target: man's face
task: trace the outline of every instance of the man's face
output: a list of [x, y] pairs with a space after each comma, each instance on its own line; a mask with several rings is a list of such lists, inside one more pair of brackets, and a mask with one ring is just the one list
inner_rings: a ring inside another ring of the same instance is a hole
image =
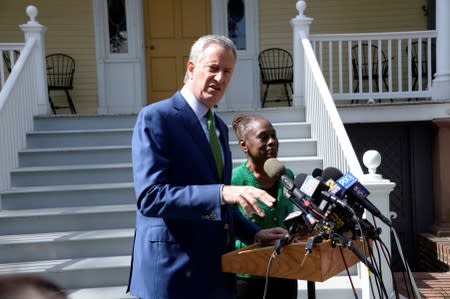
[[186, 84], [196, 98], [209, 108], [211, 108], [215, 105], [217, 105], [223, 96], [230, 81], [236, 62], [232, 50], [227, 50], [220, 46], [215, 44], [210, 44], [205, 50], [198, 63], [195, 63], [190, 60], [187, 65], [187, 69], [189, 77]]

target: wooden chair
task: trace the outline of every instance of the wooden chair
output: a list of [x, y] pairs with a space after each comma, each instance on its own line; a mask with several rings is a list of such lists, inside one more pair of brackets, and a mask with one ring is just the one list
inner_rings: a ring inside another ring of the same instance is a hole
[[[419, 74], [419, 51], [418, 47], [419, 45], [418, 41], [411, 42], [411, 69], [413, 81], [412, 90], [416, 90], [418, 82]], [[421, 47], [421, 72], [420, 76], [423, 78], [428, 78], [428, 69], [427, 42], [422, 40]], [[408, 53], [408, 46], [405, 51]]]
[[[259, 55], [258, 60], [262, 82], [265, 86], [265, 89], [262, 102], [262, 107], [264, 107], [267, 100], [267, 94], [270, 85], [283, 85], [286, 97], [285, 99], [290, 107], [291, 103], [291, 96], [293, 92], [292, 82], [293, 84], [293, 60], [291, 54], [286, 50], [279, 48], [270, 48], [262, 51]], [[289, 94], [288, 85], [290, 89], [290, 93]], [[275, 101], [280, 101], [279, 99]]]
[[[379, 76], [378, 63], [378, 47], [375, 45], [371, 45], [371, 63], [372, 79], [375, 83], [375, 91], [379, 91], [378, 80]], [[363, 81], [369, 81], [369, 73], [368, 44], [364, 42], [361, 46], [361, 73]], [[352, 60], [353, 78], [357, 82], [355, 87], [354, 92], [358, 92], [360, 87], [359, 83], [359, 67], [360, 65], [359, 60], [358, 49], [358, 45], [352, 46]], [[387, 81], [388, 75], [388, 60], [385, 55], [383, 50], [381, 52], [381, 58], [382, 68], [381, 75], [385, 89], [388, 90], [388, 85]]]
[[[52, 111], [55, 115], [57, 109], [69, 108], [72, 114], [77, 114], [73, 101], [70, 95], [69, 90], [73, 90], [73, 78], [75, 70], [75, 62], [73, 58], [68, 55], [60, 53], [46, 55], [47, 75], [48, 87], [49, 99]], [[66, 96], [68, 105], [66, 106], [55, 106], [55, 105], [50, 95], [51, 91], [64, 91]]]

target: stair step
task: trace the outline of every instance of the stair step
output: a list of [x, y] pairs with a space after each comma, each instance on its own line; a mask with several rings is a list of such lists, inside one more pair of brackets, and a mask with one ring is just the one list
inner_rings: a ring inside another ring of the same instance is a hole
[[[316, 156], [312, 157], [279, 157], [278, 160], [288, 168], [292, 170], [295, 175], [302, 173], [309, 174], [316, 168], [323, 168], [323, 162], [321, 158]], [[233, 168], [245, 162], [247, 159], [233, 159]]]
[[103, 205], [131, 204], [135, 202], [134, 186], [132, 182], [122, 182], [124, 183], [100, 184], [59, 185], [49, 186], [37, 186], [12, 188], [2, 193], [1, 202], [1, 208], [7, 210], [30, 209], [55, 208], [64, 207], [90, 206]]
[[[317, 154], [317, 145], [316, 141], [309, 139], [279, 139], [279, 148], [278, 157], [284, 157], [313, 156]], [[232, 154], [233, 159], [245, 159], [246, 155], [241, 149], [237, 141], [232, 141], [234, 142], [230, 142], [230, 147]]]
[[0, 264], [0, 275], [4, 275], [14, 273], [32, 273], [43, 277], [55, 282], [66, 289], [92, 288], [97, 287], [105, 287], [126, 285], [128, 281], [131, 257], [128, 255], [123, 256], [103, 257], [51, 260], [15, 263], [6, 263]]
[[53, 166], [24, 167], [11, 171], [11, 187], [17, 187], [49, 185], [91, 184], [96, 183], [102, 184], [105, 183], [112, 183], [133, 182], [131, 163], [117, 163], [115, 164], [109, 163], [107, 164], [73, 165]]
[[233, 119], [236, 115], [241, 113], [246, 114], [253, 114], [262, 115], [266, 118], [273, 123], [290, 122], [305, 122], [305, 109], [301, 107], [278, 107], [276, 108], [269, 108], [249, 110], [239, 110], [221, 111], [217, 111], [217, 113], [227, 124], [231, 124]]
[[132, 299], [137, 298], [127, 294], [126, 295], [127, 286], [119, 286], [100, 288], [87, 288], [76, 290], [69, 290], [67, 291], [69, 299]]
[[4, 235], [0, 236], [0, 263], [12, 263], [47, 260], [89, 257], [131, 255], [131, 251], [134, 233], [134, 228], [128, 228], [124, 229], [112, 229], [85, 231], [52, 232], [32, 234], [8, 235]]
[[71, 165], [109, 163], [131, 163], [131, 141], [129, 145], [105, 146], [68, 147], [64, 148], [50, 148], [26, 149], [19, 152], [19, 167], [44, 166]]
[[[284, 139], [310, 138], [311, 138], [311, 129], [310, 124], [303, 122], [284, 122], [282, 123], [271, 123], [275, 129], [277, 134], [277, 138], [281, 140]], [[231, 125], [228, 125], [229, 133], [229, 140], [236, 142], [236, 137], [233, 129]]]
[[77, 207], [68, 207], [44, 209], [16, 210], [0, 210], [0, 235], [8, 235], [32, 233], [42, 233], [56, 231], [62, 232], [67, 231], [90, 230], [127, 228], [133, 228], [135, 224], [135, 216], [136, 204], [128, 205], [113, 205], [99, 206]]
[[34, 130], [37, 131], [62, 130], [60, 131], [71, 130], [103, 129], [129, 128], [133, 128], [136, 120], [136, 114], [108, 115], [83, 115], [80, 114], [76, 115], [43, 115], [35, 116], [34, 121]]
[[119, 129], [107, 129], [85, 130], [68, 130], [64, 131], [60, 130], [46, 131], [35, 131], [27, 133], [27, 138], [26, 140], [27, 148], [39, 148], [68, 147], [91, 146], [122, 145], [131, 145], [132, 128], [121, 128]]

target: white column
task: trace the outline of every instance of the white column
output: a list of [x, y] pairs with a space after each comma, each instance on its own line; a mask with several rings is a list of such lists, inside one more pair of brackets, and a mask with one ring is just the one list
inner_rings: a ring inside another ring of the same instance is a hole
[[[396, 184], [384, 178], [381, 175], [376, 173], [376, 169], [381, 163], [381, 156], [376, 150], [370, 150], [365, 153], [363, 157], [363, 163], [368, 169], [369, 173], [364, 175], [360, 180], [363, 185], [370, 191], [369, 199], [379, 209], [382, 214], [390, 219], [389, 196]], [[383, 297], [378, 294], [372, 294], [371, 291], [370, 283], [372, 283], [374, 287], [373, 288], [376, 292], [376, 285], [373, 279], [373, 277], [365, 266], [361, 263], [360, 271], [362, 292], [362, 299], [380, 298]], [[384, 259], [381, 266], [381, 276], [389, 298], [395, 298], [391, 271], [389, 266]], [[377, 218], [377, 227], [381, 228], [381, 233], [380, 238], [385, 245], [388, 252], [391, 253], [391, 247], [390, 228]], [[374, 248], [374, 257], [378, 256], [376, 248]], [[382, 252], [379, 252], [380, 256], [384, 256]], [[372, 222], [370, 217], [367, 219]], [[365, 214], [368, 214], [366, 210]]]
[[30, 19], [27, 23], [19, 26], [24, 33], [25, 41], [27, 42], [33, 39], [36, 40], [36, 48], [32, 50], [33, 56], [31, 60], [35, 67], [35, 80], [37, 91], [36, 98], [33, 100], [36, 100], [38, 104], [38, 114], [50, 114], [50, 107], [48, 97], [47, 76], [46, 72], [45, 51], [44, 35], [47, 29], [47, 28], [36, 21], [36, 17], [39, 12], [35, 6], [30, 5], [26, 8], [26, 12]]
[[446, 0], [436, 0], [436, 28], [437, 32], [436, 49], [436, 71], [434, 79], [432, 83], [432, 99], [437, 100], [450, 99], [450, 56], [449, 52], [450, 46], [450, 1]]
[[303, 13], [306, 7], [305, 1], [297, 1], [296, 6], [297, 11], [298, 9], [298, 15], [290, 21], [291, 25], [293, 29], [293, 57], [294, 63], [293, 92], [293, 106], [305, 106], [304, 94], [305, 96], [304, 85], [305, 80], [304, 69], [304, 53], [301, 41], [302, 35], [308, 38], [309, 34], [309, 28], [314, 18], [307, 17]]

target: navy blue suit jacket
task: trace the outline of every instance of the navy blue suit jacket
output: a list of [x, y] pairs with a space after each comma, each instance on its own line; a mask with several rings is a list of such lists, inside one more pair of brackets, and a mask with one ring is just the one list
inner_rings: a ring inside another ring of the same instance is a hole
[[224, 171], [223, 182], [219, 181], [215, 161], [206, 136], [197, 117], [179, 92], [166, 100], [144, 107], [138, 115], [132, 138], [132, 152], [134, 183], [137, 200], [136, 229], [133, 250], [132, 265], [129, 289], [132, 295], [147, 299], [182, 298], [216, 299], [223, 298], [233, 298], [235, 285], [233, 274], [221, 272], [221, 256], [234, 248], [234, 236], [251, 243], [259, 228], [244, 218], [237, 209], [229, 205], [220, 205], [221, 184], [230, 184], [232, 164], [232, 158], [228, 143], [228, 129], [225, 123], [216, 115], [216, 125], [220, 133], [220, 140], [224, 155]]

